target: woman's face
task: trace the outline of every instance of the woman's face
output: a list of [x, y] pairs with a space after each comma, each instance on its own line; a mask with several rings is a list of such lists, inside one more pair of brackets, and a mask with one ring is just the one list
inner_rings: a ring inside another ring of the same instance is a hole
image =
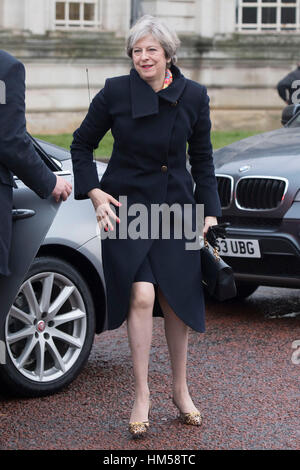
[[148, 34], [139, 40], [135, 43], [132, 52], [132, 58], [134, 66], [141, 78], [147, 81], [163, 80], [165, 75], [167, 60], [165, 56], [165, 52], [163, 48], [157, 40], [150, 34]]

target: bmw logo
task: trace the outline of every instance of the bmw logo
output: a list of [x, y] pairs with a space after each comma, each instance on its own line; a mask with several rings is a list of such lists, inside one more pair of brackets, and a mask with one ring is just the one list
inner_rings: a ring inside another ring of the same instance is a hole
[[239, 168], [239, 172], [244, 172], [248, 171], [251, 167], [250, 165], [245, 165]]

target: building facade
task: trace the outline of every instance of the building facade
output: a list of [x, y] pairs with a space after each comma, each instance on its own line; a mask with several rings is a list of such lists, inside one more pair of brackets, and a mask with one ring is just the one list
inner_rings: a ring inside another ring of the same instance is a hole
[[104, 84], [105, 78], [128, 73], [131, 63], [125, 53], [125, 39], [130, 27], [139, 16], [148, 13], [160, 18], [176, 30], [181, 40], [181, 46], [178, 52], [178, 65], [186, 76], [206, 85], [211, 99], [213, 129], [272, 129], [280, 126], [280, 117], [284, 102], [277, 96], [276, 83], [300, 61], [300, 0], [63, 0], [0, 0], [0, 48], [8, 51], [24, 62], [27, 74], [27, 118], [29, 130], [34, 133], [60, 133], [73, 131], [81, 121], [87, 111], [89, 100]]

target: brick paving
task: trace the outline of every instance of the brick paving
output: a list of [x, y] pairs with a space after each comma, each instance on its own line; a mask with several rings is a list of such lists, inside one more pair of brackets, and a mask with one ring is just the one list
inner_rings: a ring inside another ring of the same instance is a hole
[[191, 395], [203, 415], [203, 425], [198, 428], [181, 424], [177, 418], [177, 411], [171, 400], [171, 374], [162, 318], [155, 318], [150, 362], [149, 383], [153, 405], [150, 422], [151, 430], [147, 439], [133, 441], [126, 429], [133, 400], [132, 369], [125, 322], [119, 329], [96, 336], [88, 363], [77, 379], [67, 388], [56, 395], [35, 399], [8, 399], [0, 396], [0, 449], [138, 449], [161, 450], [242, 449], [300, 449], [299, 405], [300, 391], [299, 383], [300, 365], [292, 362], [292, 342], [300, 339], [300, 315], [290, 315], [300, 311], [299, 291], [290, 289], [261, 288], [247, 300], [222, 303], [207, 302], [206, 333], [202, 334], [191, 331], [189, 343], [188, 379]]

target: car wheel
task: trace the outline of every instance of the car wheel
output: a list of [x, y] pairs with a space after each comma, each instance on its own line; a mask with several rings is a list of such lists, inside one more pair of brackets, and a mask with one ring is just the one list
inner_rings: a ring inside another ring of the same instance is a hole
[[35, 397], [49, 395], [56, 392], [73, 381], [87, 361], [93, 342], [95, 331], [95, 315], [93, 302], [89, 288], [81, 275], [68, 263], [60, 259], [52, 257], [41, 257], [35, 259], [30, 268], [10, 310], [6, 318], [4, 336], [6, 348], [6, 363], [0, 367], [0, 381], [7, 391], [17, 396]]
[[237, 293], [236, 298], [238, 298], [243, 299], [241, 298], [246, 298], [255, 292], [259, 286], [255, 284], [240, 283], [236, 282]]

